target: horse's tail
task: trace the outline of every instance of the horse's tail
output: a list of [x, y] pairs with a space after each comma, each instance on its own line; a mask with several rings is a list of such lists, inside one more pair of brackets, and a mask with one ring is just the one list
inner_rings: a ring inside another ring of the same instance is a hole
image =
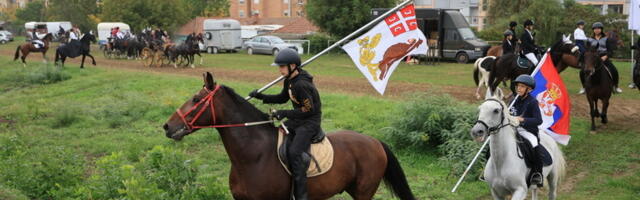
[[15, 53], [14, 60], [14, 61], [18, 59], [20, 55], [21, 46], [18, 46]]
[[480, 67], [476, 65], [475, 69], [474, 67], [473, 76], [475, 85], [478, 86], [479, 84], [479, 71], [478, 67]]
[[415, 199], [409, 186], [405, 175], [403, 170], [394, 154], [386, 144], [381, 142], [386, 154], [387, 158], [387, 166], [384, 175], [384, 180], [386, 184], [392, 191], [392, 192], [402, 200], [411, 200]]

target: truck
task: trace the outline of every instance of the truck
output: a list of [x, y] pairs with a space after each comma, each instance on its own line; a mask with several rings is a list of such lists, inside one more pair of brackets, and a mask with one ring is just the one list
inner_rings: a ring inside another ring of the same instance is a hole
[[230, 19], [208, 19], [203, 21], [204, 47], [208, 53], [212, 54], [216, 54], [222, 51], [231, 52], [235, 52], [239, 51], [242, 47], [241, 28], [240, 22], [236, 20]]
[[[436, 57], [446, 59], [454, 59], [459, 63], [467, 63], [478, 58], [484, 57], [490, 46], [487, 42], [477, 38], [462, 14], [456, 9], [417, 8], [416, 9], [416, 17], [419, 28], [425, 34], [430, 50], [435, 53], [429, 54], [428, 52], [427, 56]], [[372, 17], [375, 18], [387, 12], [390, 8], [376, 8], [372, 10]]]

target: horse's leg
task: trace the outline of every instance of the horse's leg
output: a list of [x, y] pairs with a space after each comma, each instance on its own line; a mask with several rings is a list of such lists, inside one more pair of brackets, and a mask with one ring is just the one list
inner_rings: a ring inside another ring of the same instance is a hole
[[200, 65], [203, 65], [203, 57], [198, 51], [197, 54], [200, 58]]
[[597, 117], [601, 117], [601, 113], [599, 112], [598, 105], [598, 99], [596, 98], [594, 98], [594, 115], [597, 119]]
[[533, 190], [532, 188], [532, 200], [537, 200], [538, 198], [538, 191], [537, 193], [538, 188], [534, 188]]
[[595, 102], [587, 95], [587, 98], [589, 103], [591, 122], [591, 130], [592, 132], [595, 131], [595, 110], [594, 106]]
[[89, 53], [87, 53], [87, 57], [88, 56], [92, 59], [92, 63], [95, 67], [96, 63], [96, 62], [93, 56]]
[[[548, 184], [548, 199], [551, 200], [555, 200], [557, 191], [558, 177], [559, 175], [557, 174], [559, 170], [555, 164], [547, 176]], [[554, 160], [554, 162], [558, 162], [556, 161]]]
[[66, 61], [66, 56], [62, 56], [61, 59], [61, 67], [64, 67], [65, 59]]
[[44, 65], [45, 64], [47, 64], [46, 52], [42, 52], [43, 58]]
[[23, 65], [23, 67], [26, 67], [26, 58], [29, 53], [28, 49], [26, 52], [26, 54], [23, 50], [21, 58]]
[[505, 200], [505, 197], [500, 195], [494, 188], [491, 188], [491, 193], [494, 200]]
[[601, 121], [603, 124], [607, 124], [608, 123], [607, 112], [609, 104], [609, 99], [603, 99], [602, 102], [603, 105], [602, 110], [601, 117]]
[[514, 191], [512, 195], [511, 200], [524, 200], [526, 198], [527, 194], [527, 188], [525, 187], [520, 187]]
[[86, 56], [84, 53], [82, 56], [81, 64], [80, 68], [84, 68], [84, 65], [83, 67]]

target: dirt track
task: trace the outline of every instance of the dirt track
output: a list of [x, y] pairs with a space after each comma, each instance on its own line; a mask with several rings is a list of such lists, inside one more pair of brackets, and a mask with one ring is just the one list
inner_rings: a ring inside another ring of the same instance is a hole
[[[223, 68], [210, 67], [204, 68], [196, 66], [196, 69], [188, 68], [175, 68], [168, 66], [157, 68], [144, 67], [140, 60], [107, 59], [100, 57], [95, 59], [99, 67], [155, 73], [175, 74], [200, 78], [202, 74], [207, 71], [212, 72], [216, 78], [232, 81], [237, 81], [254, 83], [259, 84], [265, 84], [277, 78], [277, 72], [269, 73], [265, 73], [262, 71], [238, 70]], [[401, 81], [391, 81], [387, 87], [385, 97], [394, 99], [406, 97], [406, 94], [427, 92], [436, 93], [446, 93], [458, 99], [468, 102], [475, 103], [479, 101], [475, 99], [475, 88], [459, 86], [449, 86], [433, 87], [427, 84], [420, 84]], [[635, 100], [618, 98], [614, 95], [612, 99], [608, 114], [610, 119], [608, 127], [616, 129], [628, 129], [640, 127], [640, 100]], [[377, 95], [377, 93], [364, 78], [358, 79], [343, 77], [322, 75], [324, 76], [316, 75], [314, 80], [321, 91], [336, 91], [344, 93], [359, 95]], [[584, 95], [579, 95], [571, 94], [571, 98], [573, 107], [572, 111], [574, 116], [578, 116], [582, 118], [588, 118], [589, 106]], [[28, 57], [27, 62], [41, 62], [41, 54], [35, 54]], [[79, 57], [74, 59], [68, 59], [67, 63], [79, 64], [81, 60]], [[14, 55], [10, 50], [2, 50], [0, 54], [5, 55]], [[95, 67], [90, 64], [90, 59], [85, 60], [85, 67]], [[53, 55], [49, 51], [48, 56], [51, 63]], [[624, 92], [638, 92], [634, 90], [627, 90]]]

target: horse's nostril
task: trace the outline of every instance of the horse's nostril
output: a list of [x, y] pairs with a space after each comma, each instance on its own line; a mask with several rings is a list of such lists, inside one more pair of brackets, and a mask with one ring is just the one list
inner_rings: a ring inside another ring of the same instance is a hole
[[168, 124], [164, 124], [163, 127], [163, 128], [166, 132], [169, 128], [169, 125]]

